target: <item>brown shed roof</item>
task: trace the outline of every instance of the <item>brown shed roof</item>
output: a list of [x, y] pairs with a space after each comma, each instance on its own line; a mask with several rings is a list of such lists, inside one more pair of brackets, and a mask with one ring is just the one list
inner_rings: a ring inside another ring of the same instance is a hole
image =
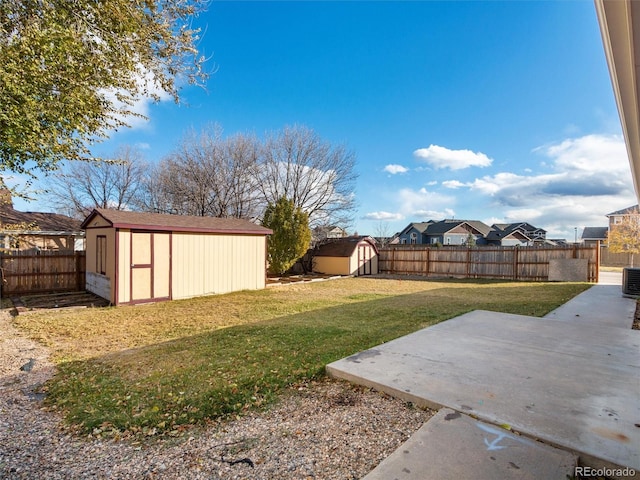
[[377, 248], [374, 241], [371, 237], [363, 236], [353, 236], [333, 240], [317, 247], [313, 253], [313, 256], [344, 257], [350, 257], [361, 242], [365, 242], [371, 244], [377, 252]]
[[171, 231], [209, 233], [230, 233], [250, 235], [271, 235], [272, 230], [243, 219], [175, 215], [139, 212], [132, 212], [97, 208], [82, 222], [82, 228], [86, 229], [92, 220], [99, 215], [116, 228], [121, 228], [141, 230]]

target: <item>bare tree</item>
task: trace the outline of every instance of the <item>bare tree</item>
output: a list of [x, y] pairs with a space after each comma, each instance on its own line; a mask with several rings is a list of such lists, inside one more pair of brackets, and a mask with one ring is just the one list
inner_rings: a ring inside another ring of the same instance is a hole
[[274, 203], [282, 196], [292, 200], [295, 206], [300, 208], [309, 215], [311, 227], [321, 224], [336, 224], [349, 225], [352, 220], [351, 215], [355, 207], [354, 186], [357, 175], [354, 171], [355, 155], [341, 146], [334, 147], [320, 138], [313, 130], [303, 126], [287, 126], [283, 130], [271, 134], [265, 142], [260, 161], [260, 180], [258, 184], [265, 203]]
[[49, 195], [57, 209], [72, 217], [84, 218], [95, 208], [111, 208], [119, 210], [129, 209], [133, 206], [134, 200], [142, 181], [147, 165], [141, 153], [128, 145], [119, 149], [112, 159], [102, 162], [75, 162], [71, 163], [59, 173], [52, 177], [50, 182]]
[[255, 137], [242, 134], [237, 134], [225, 141], [223, 147], [223, 162], [219, 171], [217, 187], [224, 187], [218, 191], [219, 216], [227, 216], [239, 218], [245, 218], [254, 220], [262, 216], [265, 207], [259, 195], [258, 182], [258, 167], [259, 143]]
[[224, 140], [219, 126], [211, 126], [198, 133], [191, 131], [185, 136], [178, 148], [160, 163], [148, 178], [139, 203], [142, 209], [161, 212], [205, 216], [257, 219], [262, 212], [257, 186], [257, 162], [259, 147], [255, 138], [240, 134]]
[[389, 223], [381, 220], [376, 224], [374, 231], [374, 235], [379, 244], [382, 248], [386, 247], [390, 240], [392, 233]]
[[165, 177], [170, 175], [165, 167], [164, 162], [156, 165], [150, 165], [144, 174], [142, 182], [134, 201], [135, 209], [142, 211], [158, 213], [180, 213], [172, 207], [171, 200], [167, 195], [164, 189], [166, 182]]
[[271, 134], [262, 145], [253, 135], [239, 134], [224, 139], [220, 126], [212, 125], [199, 132], [191, 131], [187, 133], [178, 147], [155, 168], [151, 170], [138, 203], [140, 209], [159, 212], [205, 216], [245, 218], [255, 220], [261, 218], [268, 204], [275, 204], [282, 196], [292, 201], [308, 215], [313, 226], [332, 224], [349, 225], [354, 207], [354, 155], [341, 146], [335, 147], [324, 141], [313, 131], [305, 127], [285, 127], [282, 131]]

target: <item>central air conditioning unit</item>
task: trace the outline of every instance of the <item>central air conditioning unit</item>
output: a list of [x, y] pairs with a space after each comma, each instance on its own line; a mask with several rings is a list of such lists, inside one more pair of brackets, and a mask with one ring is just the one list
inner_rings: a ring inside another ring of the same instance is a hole
[[622, 286], [623, 294], [628, 295], [636, 296], [640, 296], [640, 267], [635, 268], [629, 267], [623, 268], [623, 279]]

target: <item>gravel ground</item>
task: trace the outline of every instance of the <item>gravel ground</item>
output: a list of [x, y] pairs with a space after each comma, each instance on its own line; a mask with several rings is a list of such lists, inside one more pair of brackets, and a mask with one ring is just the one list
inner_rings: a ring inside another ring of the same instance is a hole
[[55, 373], [46, 349], [23, 336], [13, 325], [8, 314], [0, 312], [0, 479], [210, 479], [359, 479], [397, 448], [434, 413], [418, 409], [385, 395], [337, 381], [324, 380], [297, 387], [271, 410], [191, 431], [184, 438], [161, 441], [146, 445], [79, 437], [62, 428], [60, 416], [42, 408], [36, 388]]

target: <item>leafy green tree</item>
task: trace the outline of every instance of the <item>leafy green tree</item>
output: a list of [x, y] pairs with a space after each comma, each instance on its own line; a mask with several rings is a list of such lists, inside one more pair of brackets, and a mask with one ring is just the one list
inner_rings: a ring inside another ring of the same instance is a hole
[[106, 1], [84, 0], [1, 0], [0, 5], [0, 170], [36, 176], [33, 169], [46, 172], [56, 169], [59, 160], [90, 159], [89, 145], [108, 136], [110, 131], [127, 125], [127, 119], [138, 115], [133, 108], [138, 100], [145, 98], [159, 99], [164, 92], [178, 101], [179, 83], [200, 84], [206, 77], [202, 70], [204, 60], [197, 52], [198, 31], [190, 26], [190, 19], [203, 9], [208, 0], [112, 0]]
[[631, 255], [631, 266], [634, 266], [634, 254], [640, 254], [640, 215], [629, 215], [623, 218], [621, 223], [612, 226], [608, 235], [608, 243], [610, 251], [616, 253], [627, 253]]
[[276, 204], [269, 203], [265, 211], [262, 224], [266, 227], [272, 229], [273, 233], [268, 240], [268, 252], [269, 272], [277, 274], [283, 274], [306, 252], [309, 247], [311, 239], [311, 233], [308, 214], [302, 211], [301, 207], [296, 207], [293, 201], [283, 196], [277, 200]]

